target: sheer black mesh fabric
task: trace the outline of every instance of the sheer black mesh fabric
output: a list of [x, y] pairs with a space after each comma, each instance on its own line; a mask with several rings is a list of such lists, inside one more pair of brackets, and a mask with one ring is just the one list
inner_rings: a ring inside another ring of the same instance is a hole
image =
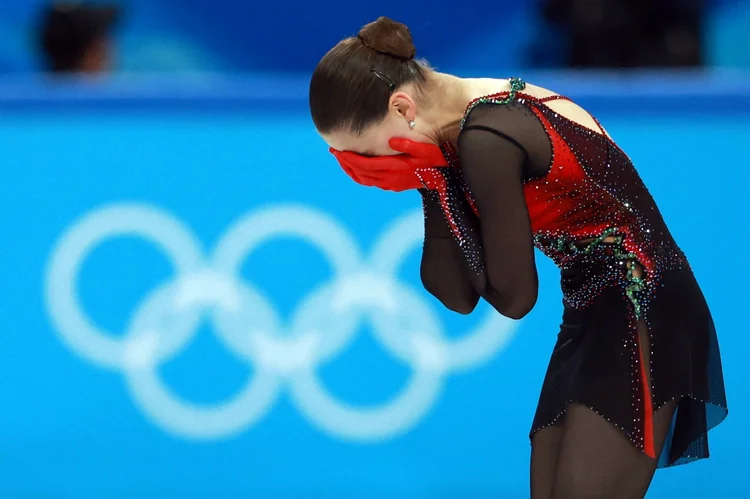
[[[562, 329], [546, 375], [532, 429], [532, 499], [602, 498], [641, 499], [657, 467], [680, 464], [708, 456], [707, 431], [726, 417], [726, 403], [718, 344], [709, 309], [692, 273], [653, 200], [627, 156], [607, 138], [561, 116], [545, 105], [529, 100], [500, 105], [486, 104], [473, 108], [457, 142], [463, 178], [472, 194], [481, 218], [477, 218], [466, 201], [457, 200], [459, 220], [478, 241], [483, 261], [480, 272], [468, 272], [466, 255], [457, 244], [434, 197], [422, 190], [425, 215], [425, 239], [421, 273], [425, 287], [448, 307], [465, 314], [473, 310], [480, 296], [507, 317], [522, 317], [536, 301], [538, 282], [534, 259], [533, 236], [524, 194], [524, 181], [547, 175], [554, 156], [549, 135], [531, 107], [538, 109], [574, 153], [592, 184], [630, 209], [619, 221], [633, 224], [627, 234], [652, 257], [651, 271], [658, 273], [652, 292], [643, 303], [643, 315], [635, 328], [632, 306], [623, 289], [612, 287], [604, 290], [586, 310], [574, 310], [566, 305]], [[640, 371], [634, 365], [632, 345], [637, 344], [653, 379], [649, 379], [654, 412], [654, 441], [657, 451], [663, 449], [657, 462], [642, 451], [645, 403], [635, 404], [647, 395], [639, 382]], [[563, 286], [587, 281], [586, 276], [603, 271], [587, 264], [563, 272]], [[609, 212], [581, 208], [577, 215], [594, 223], [609, 223]]]
[[[656, 470], [656, 462], [635, 448], [624, 434], [602, 417], [583, 405], [572, 404], [567, 407], [566, 415], [559, 424], [545, 428], [536, 435], [532, 443], [531, 484], [531, 499], [643, 499]], [[670, 428], [676, 403], [672, 402], [654, 414], [655, 445], [657, 449], [661, 448]]]
[[[643, 303], [651, 344], [652, 359], [651, 366], [654, 408], [659, 408], [674, 400], [679, 400], [673, 426], [667, 438], [667, 449], [659, 462], [660, 467], [685, 463], [709, 456], [707, 432], [727, 416], [727, 404], [717, 338], [708, 306], [689, 266], [685, 262], [684, 255], [675, 242], [653, 198], [627, 155], [606, 137], [568, 119], [544, 105], [530, 104], [536, 106], [569, 146], [591, 180], [601, 188], [604, 195], [612, 195], [628, 208], [633, 223], [628, 236], [653, 259], [652, 278], [655, 283], [652, 296]], [[625, 415], [613, 415], [621, 418], [620, 424], [626, 424]]]
[[425, 218], [425, 248], [422, 261], [422, 279], [426, 288], [451, 309], [464, 312], [473, 310], [479, 294], [503, 315], [515, 318], [523, 317], [536, 302], [538, 283], [530, 221], [523, 193], [523, 181], [531, 177], [544, 175], [549, 169], [552, 152], [549, 139], [539, 119], [524, 105], [512, 104], [507, 106], [483, 106], [473, 111], [458, 140], [458, 147], [464, 180], [474, 197], [481, 219], [477, 219], [467, 203], [458, 201], [462, 208], [460, 215], [463, 224], [477, 226], [484, 260], [484, 274], [468, 280], [460, 270], [462, 259], [438, 205], [430, 196], [423, 195]]
[[[464, 314], [470, 313], [476, 306], [480, 296], [471, 284], [462, 253], [455, 240], [446, 222], [440, 205], [425, 191], [421, 190], [425, 223], [425, 234], [420, 271], [422, 283], [426, 290], [440, 300], [445, 307], [453, 311]], [[466, 216], [474, 217], [474, 213], [466, 213]]]

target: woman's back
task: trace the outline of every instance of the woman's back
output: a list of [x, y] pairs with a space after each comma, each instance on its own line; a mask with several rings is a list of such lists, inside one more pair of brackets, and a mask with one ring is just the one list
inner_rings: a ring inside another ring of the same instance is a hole
[[[482, 154], [477, 133], [490, 132], [512, 141], [522, 148], [526, 157], [524, 193], [534, 235], [538, 247], [560, 264], [565, 257], [556, 248], [601, 236], [608, 230], [610, 239], [621, 237], [628, 251], [637, 255], [648, 270], [659, 258], [663, 266], [670, 267], [665, 255], [676, 261], [684, 260], [665, 224], [655, 202], [629, 158], [600, 127], [598, 121], [572, 101], [539, 87], [532, 87], [517, 79], [506, 85], [507, 89], [495, 95], [480, 97], [469, 105], [462, 127], [459, 151], [464, 158], [471, 156], [475, 163]], [[502, 158], [496, 158], [497, 168], [502, 168]]]
[[[584, 109], [574, 102], [568, 99], [548, 100], [547, 106], [568, 119], [596, 132], [600, 132], [601, 128], [595, 119]], [[509, 79], [496, 79], [482, 78], [472, 80], [476, 86], [474, 93], [473, 98], [479, 98], [511, 91], [511, 84]], [[548, 99], [560, 96], [559, 94], [545, 88], [525, 82], [524, 93], [537, 99]]]

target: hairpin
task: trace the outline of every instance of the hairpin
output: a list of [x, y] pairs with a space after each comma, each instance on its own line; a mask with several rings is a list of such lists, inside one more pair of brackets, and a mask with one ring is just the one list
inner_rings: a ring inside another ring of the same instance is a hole
[[372, 68], [371, 71], [377, 77], [386, 83], [387, 83], [391, 92], [395, 91], [396, 87], [396, 84], [389, 77], [375, 69], [376, 68]]

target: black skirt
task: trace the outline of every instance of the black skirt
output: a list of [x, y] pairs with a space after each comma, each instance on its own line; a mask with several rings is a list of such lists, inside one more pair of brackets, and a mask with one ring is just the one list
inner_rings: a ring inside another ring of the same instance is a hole
[[[647, 432], [648, 411], [654, 412], [671, 401], [679, 402], [657, 466], [666, 467], [709, 457], [707, 432], [728, 415], [718, 343], [712, 318], [704, 297], [688, 265], [665, 271], [657, 288], [653, 290], [634, 320], [634, 298], [627, 288], [625, 279], [620, 283], [597, 291], [596, 296], [585, 308], [575, 308], [566, 298], [560, 332], [549, 363], [531, 433], [563, 420], [568, 404], [575, 403], [587, 406], [617, 427], [639, 448], [644, 450], [644, 436]], [[591, 276], [607, 270], [589, 262], [561, 271], [565, 297], [592, 283]], [[647, 335], [639, 340], [639, 326], [648, 328]], [[649, 383], [644, 384], [645, 372], [640, 365], [650, 369]], [[645, 362], [641, 347], [649, 349]]]

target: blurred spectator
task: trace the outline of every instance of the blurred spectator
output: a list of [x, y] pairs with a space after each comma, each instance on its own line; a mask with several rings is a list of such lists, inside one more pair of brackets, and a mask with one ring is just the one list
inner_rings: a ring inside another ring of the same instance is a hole
[[96, 5], [70, 2], [72, 3], [56, 3], [47, 7], [42, 16], [38, 39], [46, 70], [57, 73], [102, 73], [111, 70], [114, 58], [113, 28], [120, 16], [119, 8], [111, 5]]
[[705, 0], [542, 0], [542, 15], [555, 31], [561, 33], [567, 47], [563, 65], [575, 68], [643, 68], [666, 67], [695, 67], [704, 65], [703, 26], [705, 15]]

